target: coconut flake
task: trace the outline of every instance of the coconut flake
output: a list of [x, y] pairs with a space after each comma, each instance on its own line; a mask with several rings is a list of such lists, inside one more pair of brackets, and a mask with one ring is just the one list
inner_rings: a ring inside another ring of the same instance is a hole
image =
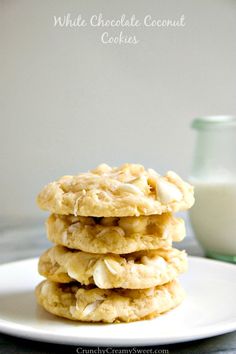
[[119, 266], [120, 265], [116, 262], [112, 260], [104, 259], [104, 262], [107, 268], [110, 272], [111, 273], [114, 275], [118, 274], [117, 273], [117, 270], [114, 268], [118, 266], [117, 265]]
[[76, 311], [76, 307], [74, 306], [70, 306], [69, 310], [72, 316], [74, 316], [74, 315]]
[[87, 266], [88, 269], [94, 266], [94, 265], [96, 261], [96, 259], [90, 259]]
[[82, 193], [76, 200], [74, 206], [73, 212], [74, 216], [78, 216], [77, 211], [78, 213], [78, 206], [80, 201], [86, 194], [86, 190], [84, 189], [83, 188]]
[[78, 230], [80, 228], [81, 224], [80, 222], [77, 222], [69, 226], [68, 230], [69, 232], [73, 232]]
[[134, 194], [142, 194], [142, 193], [139, 188], [134, 185], [126, 183], [124, 183], [120, 185], [117, 189], [121, 191], [128, 192]]
[[97, 237], [99, 237], [97, 238], [104, 236], [102, 235], [109, 234], [110, 232], [114, 232], [114, 231], [118, 233], [121, 237], [125, 236], [125, 234], [124, 230], [120, 229], [122, 228], [116, 227], [108, 227], [104, 229], [99, 232], [96, 236]]
[[93, 272], [94, 283], [95, 283], [97, 287], [102, 288], [104, 288], [104, 283], [106, 282], [107, 278], [106, 269], [104, 263], [100, 261], [99, 260], [96, 264], [96, 265]]
[[68, 231], [64, 231], [62, 235], [62, 243], [65, 244], [67, 243], [67, 235], [68, 237], [67, 232]]
[[102, 300], [98, 300], [94, 301], [94, 302], [87, 305], [84, 309], [82, 313], [83, 316], [85, 317], [89, 315], [97, 309], [99, 305], [104, 301]]
[[146, 291], [146, 295], [149, 296], [153, 296], [155, 292], [155, 288], [152, 287], [152, 288], [147, 289]]
[[72, 279], [76, 279], [76, 281], [78, 277], [78, 273], [72, 268], [74, 267], [69, 264], [68, 267], [68, 274]]
[[153, 169], [152, 168], [148, 168], [147, 171], [150, 175], [155, 176], [160, 176], [160, 174], [159, 174]]

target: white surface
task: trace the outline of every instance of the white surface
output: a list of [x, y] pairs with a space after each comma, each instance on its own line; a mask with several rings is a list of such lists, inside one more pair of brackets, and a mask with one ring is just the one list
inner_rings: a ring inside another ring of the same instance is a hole
[[[35, 204], [35, 197], [43, 185], [65, 174], [72, 174], [92, 168], [103, 161], [116, 166], [122, 162], [140, 162], [161, 172], [171, 169], [186, 177], [191, 163], [194, 132], [190, 131], [190, 121], [196, 116], [218, 114], [236, 114], [235, 96], [236, 88], [236, 20], [236, 1], [208, 0], [194, 1], [153, 0], [145, 1], [137, 0], [101, 1], [65, 0], [55, 1], [22, 0], [18, 1], [0, 1], [0, 41], [1, 45], [0, 68], [1, 86], [0, 145], [1, 163], [0, 190], [1, 200], [0, 213], [5, 216], [20, 215], [42, 215]], [[105, 17], [116, 18], [124, 13], [128, 16], [134, 14], [141, 19], [149, 13], [155, 18], [177, 19], [184, 13], [187, 25], [182, 28], [107, 28], [110, 33], [117, 34], [122, 30], [141, 39], [138, 45], [102, 45], [99, 38], [106, 28], [54, 28], [53, 15], [62, 16], [69, 12], [74, 17], [81, 13], [86, 18], [93, 14], [103, 13]]]
[[114, 324], [110, 325], [77, 323], [72, 321], [60, 319], [47, 313], [36, 305], [34, 295], [34, 287], [39, 282], [41, 277], [37, 275], [37, 260], [34, 259], [11, 263], [0, 266], [0, 277], [1, 281], [0, 296], [0, 328], [2, 332], [26, 338], [58, 343], [82, 345], [114, 345], [130, 345], [135, 346], [140, 345], [163, 344], [174, 343], [204, 338], [236, 330], [236, 308], [235, 304], [236, 284], [236, 266], [220, 262], [194, 257], [189, 257], [189, 272], [181, 278], [188, 295], [184, 303], [174, 310], [153, 320], [136, 322], [127, 324]]

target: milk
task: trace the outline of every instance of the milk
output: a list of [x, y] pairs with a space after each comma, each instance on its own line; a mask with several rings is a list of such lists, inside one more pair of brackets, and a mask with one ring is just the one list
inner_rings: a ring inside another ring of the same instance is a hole
[[210, 181], [201, 182], [196, 180], [191, 180], [191, 182], [195, 188], [195, 196], [196, 202], [190, 212], [190, 216], [194, 232], [197, 238], [204, 249], [221, 255], [236, 256], [236, 179], [234, 180]]

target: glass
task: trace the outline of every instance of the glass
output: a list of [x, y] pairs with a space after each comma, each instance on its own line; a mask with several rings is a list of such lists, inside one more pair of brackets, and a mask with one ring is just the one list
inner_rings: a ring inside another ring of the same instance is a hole
[[197, 132], [193, 163], [190, 181], [195, 186], [195, 204], [190, 211], [190, 218], [195, 235], [205, 252], [206, 256], [218, 259], [236, 263], [236, 117], [228, 116], [211, 116], [194, 119], [192, 126]]

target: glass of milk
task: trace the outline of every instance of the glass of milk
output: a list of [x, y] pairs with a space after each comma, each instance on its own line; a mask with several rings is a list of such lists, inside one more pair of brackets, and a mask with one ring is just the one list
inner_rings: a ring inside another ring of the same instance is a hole
[[206, 256], [213, 258], [236, 263], [236, 117], [228, 116], [210, 116], [194, 119], [192, 126], [197, 132], [196, 142], [191, 176], [189, 181], [195, 186], [195, 204], [190, 212], [190, 218], [195, 235], [205, 252]]

